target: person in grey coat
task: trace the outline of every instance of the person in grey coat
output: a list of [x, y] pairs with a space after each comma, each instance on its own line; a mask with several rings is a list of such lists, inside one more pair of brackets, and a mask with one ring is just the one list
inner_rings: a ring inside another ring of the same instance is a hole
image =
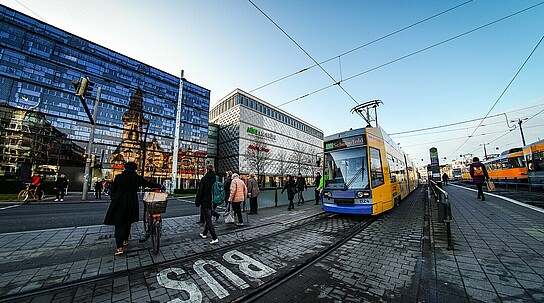
[[124, 254], [123, 246], [127, 246], [131, 228], [131, 224], [139, 220], [139, 201], [137, 192], [140, 187], [159, 188], [163, 187], [159, 184], [154, 182], [148, 181], [141, 176], [137, 174], [137, 164], [133, 162], [127, 162], [124, 166], [124, 171], [115, 177], [111, 189], [111, 201], [103, 223], [106, 225], [115, 225], [115, 230], [116, 250], [115, 255]]

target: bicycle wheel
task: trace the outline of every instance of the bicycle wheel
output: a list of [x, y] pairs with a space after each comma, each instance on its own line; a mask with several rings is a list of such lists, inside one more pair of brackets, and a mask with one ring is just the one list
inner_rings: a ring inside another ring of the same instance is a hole
[[18, 194], [18, 201], [23, 201], [23, 202], [27, 200], [29, 196], [29, 194], [28, 190], [24, 189]]
[[154, 223], [151, 226], [151, 236], [154, 254], [158, 254], [159, 250], [160, 243], [161, 229], [161, 225], [160, 218], [154, 218], [152, 222]]

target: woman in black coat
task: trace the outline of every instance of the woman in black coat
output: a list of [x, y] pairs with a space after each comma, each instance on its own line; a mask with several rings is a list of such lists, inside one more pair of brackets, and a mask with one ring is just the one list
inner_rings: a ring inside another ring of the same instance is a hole
[[130, 234], [131, 224], [139, 220], [139, 201], [137, 192], [140, 187], [161, 188], [160, 184], [152, 182], [146, 180], [136, 172], [137, 164], [133, 162], [128, 162], [124, 164], [125, 170], [120, 174], [116, 176], [111, 187], [111, 202], [104, 221], [106, 225], [115, 225], [116, 250], [115, 255], [123, 254], [123, 246], [128, 245], [128, 239]]
[[296, 192], [296, 186], [294, 180], [293, 181], [290, 175], [287, 175], [285, 184], [281, 193], [283, 193], [286, 189], [289, 202], [289, 205], [288, 210], [294, 209], [294, 204], [293, 202], [294, 196]]

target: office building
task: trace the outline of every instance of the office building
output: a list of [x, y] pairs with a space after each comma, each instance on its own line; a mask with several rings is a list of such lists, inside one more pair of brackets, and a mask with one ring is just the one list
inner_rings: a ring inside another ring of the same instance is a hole
[[[171, 177], [173, 146], [180, 78], [106, 48], [1, 5], [0, 6], [0, 102], [13, 108], [38, 112], [44, 115], [51, 127], [65, 134], [67, 139], [84, 149], [88, 145], [91, 125], [80, 99], [75, 96], [72, 81], [87, 77], [95, 83], [91, 98], [85, 100], [92, 113], [95, 103], [97, 88], [101, 88], [93, 149], [90, 156], [95, 162], [94, 177], [110, 178], [121, 171], [123, 162], [135, 161], [145, 176], [159, 182]], [[205, 155], [207, 151], [210, 90], [185, 80], [183, 85], [180, 139], [180, 152], [192, 151], [191, 155]], [[39, 170], [41, 166], [55, 164], [61, 171], [64, 165], [74, 166], [72, 162], [64, 163], [62, 157], [47, 161], [37, 155], [18, 159], [0, 156], [0, 160], [11, 159], [12, 163], [1, 163], [1, 167], [13, 164], [16, 170], [29, 161], [33, 171]], [[180, 178], [195, 179], [198, 175], [194, 165], [202, 159], [189, 159], [185, 153], [187, 167], [178, 167], [178, 171], [194, 171], [192, 175], [180, 175]], [[82, 176], [68, 176], [79, 181]]]

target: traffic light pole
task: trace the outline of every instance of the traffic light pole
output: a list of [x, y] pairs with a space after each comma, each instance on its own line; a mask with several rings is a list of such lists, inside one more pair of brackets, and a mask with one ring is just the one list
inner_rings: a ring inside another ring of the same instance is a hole
[[[94, 143], [95, 122], [97, 118], [99, 104], [101, 92], [101, 87], [99, 86], [97, 90], [97, 93], [93, 111], [93, 118], [90, 131], [89, 138], [89, 142], [86, 148], [86, 154], [91, 156], [93, 141]], [[86, 160], [83, 189], [82, 200], [87, 200], [87, 194], [88, 194], [91, 169], [91, 157], [89, 156]]]
[[172, 158], [172, 182], [171, 191], [172, 195], [177, 187], [177, 181], [178, 163], [179, 141], [180, 137], [179, 135], [181, 124], [182, 99], [184, 77], [184, 72], [182, 69], [181, 73], [179, 89], [178, 95], [177, 106], [175, 127], [174, 142]]

